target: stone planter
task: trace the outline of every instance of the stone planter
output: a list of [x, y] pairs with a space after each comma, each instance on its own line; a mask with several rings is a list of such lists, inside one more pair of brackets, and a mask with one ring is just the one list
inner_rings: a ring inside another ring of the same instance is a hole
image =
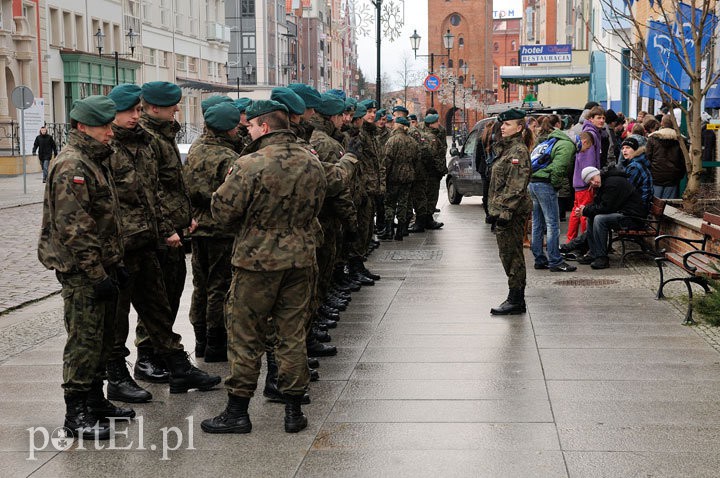
[[[702, 219], [688, 214], [674, 206], [679, 204], [682, 200], [669, 200], [662, 219], [659, 232], [663, 235], [671, 235], [691, 239], [702, 239], [703, 235], [701, 232]], [[664, 249], [681, 254], [692, 250], [692, 247], [679, 241], [667, 240], [660, 244]], [[712, 241], [706, 246], [706, 250], [720, 253], [720, 244], [716, 241]]]

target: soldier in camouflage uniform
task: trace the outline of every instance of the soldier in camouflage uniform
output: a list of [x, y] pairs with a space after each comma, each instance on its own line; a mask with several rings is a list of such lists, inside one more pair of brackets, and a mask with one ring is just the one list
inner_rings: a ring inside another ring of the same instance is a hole
[[361, 173], [368, 196], [367, 203], [356, 205], [358, 213], [359, 239], [356, 244], [354, 257], [362, 257], [368, 253], [374, 231], [374, 221], [376, 200], [385, 196], [386, 186], [384, 155], [377, 137], [378, 130], [374, 122], [377, 106], [375, 100], [366, 100], [361, 103], [368, 110], [363, 119], [363, 123], [359, 130], [359, 144], [362, 152], [360, 160], [363, 163]]
[[[161, 263], [167, 297], [171, 307], [173, 323], [176, 317], [185, 282], [186, 272], [185, 255], [182, 245], [182, 238], [187, 227], [191, 233], [198, 224], [192, 219], [189, 198], [182, 174], [182, 165], [175, 138], [180, 126], [173, 116], [179, 109], [177, 105], [181, 99], [182, 93], [178, 86], [167, 82], [155, 81], [142, 85], [143, 105], [143, 113], [140, 119], [140, 124], [152, 137], [151, 147], [158, 166], [160, 204], [164, 219], [174, 231], [172, 236], [165, 238], [168, 249]], [[138, 349], [138, 359], [135, 365], [134, 374], [136, 379], [162, 383], [169, 380], [169, 373], [158, 357], [142, 324], [155, 318], [141, 316], [136, 331], [136, 345]]]
[[429, 171], [426, 195], [429, 205], [428, 209], [430, 213], [430, 217], [426, 219], [427, 227], [431, 229], [439, 229], [444, 224], [434, 221], [432, 214], [438, 204], [440, 184], [442, 177], [448, 173], [446, 156], [447, 152], [447, 142], [443, 132], [440, 128], [437, 115], [429, 115], [425, 117], [423, 124], [420, 128], [428, 144], [428, 148], [431, 153], [431, 167]]
[[110, 425], [105, 420], [109, 417], [135, 417], [135, 411], [116, 407], [104, 397], [102, 388], [106, 361], [113, 343], [118, 286], [125, 286], [128, 275], [122, 264], [123, 247], [117, 197], [109, 167], [111, 127], [116, 108], [113, 101], [103, 96], [92, 96], [77, 102], [70, 113], [71, 129], [68, 143], [52, 165], [45, 190], [41, 236], [38, 245], [38, 257], [43, 266], [55, 271], [62, 288], [67, 339], [63, 356], [63, 384], [66, 412], [64, 426], [74, 435], [89, 439], [109, 439]]
[[[396, 118], [393, 132], [385, 147], [385, 151], [387, 175], [387, 191], [385, 199], [385, 220], [388, 227], [385, 234], [380, 238], [402, 241], [404, 233], [408, 226], [410, 191], [414, 177], [414, 169], [413, 164], [419, 153], [416, 141], [408, 135], [407, 131], [410, 125], [409, 121], [405, 117]], [[397, 229], [393, 238], [393, 225], [396, 215], [398, 219]]]
[[524, 225], [532, 210], [532, 203], [528, 190], [528, 186], [531, 174], [529, 151], [532, 141], [532, 135], [525, 126], [525, 111], [512, 109], [499, 115], [498, 120], [503, 122], [501, 129], [502, 139], [493, 146], [496, 157], [491, 178], [489, 212], [496, 225], [496, 235], [500, 257], [508, 279], [509, 292], [508, 297], [500, 306], [490, 309], [493, 315], [521, 314], [526, 311], [524, 292], [526, 281], [526, 269], [523, 248]]
[[269, 324], [268, 317], [272, 315], [279, 346], [276, 350], [279, 369], [278, 388], [286, 397], [285, 432], [298, 432], [308, 425], [301, 409], [301, 402], [309, 380], [305, 345], [306, 327], [315, 262], [316, 235], [315, 224], [325, 195], [326, 181], [322, 164], [299, 143], [288, 127], [288, 109], [274, 100], [254, 101], [246, 113], [250, 124], [249, 131], [254, 140], [246, 149], [247, 154], [236, 162], [222, 186], [214, 193], [211, 206], [213, 216], [218, 222], [234, 229], [236, 234], [232, 257], [233, 277], [226, 306], [226, 320], [231, 374], [226, 381], [228, 403], [225, 411], [216, 417], [202, 421], [201, 428], [207, 433], [249, 433], [252, 427], [247, 409], [256, 387]]
[[236, 153], [241, 154], [243, 150], [252, 140], [249, 134], [245, 111], [252, 101], [248, 98], [243, 97], [234, 101], [234, 104], [241, 114], [237, 132], [237, 134], [239, 141], [236, 145]]
[[239, 156], [236, 152], [238, 143], [242, 140], [236, 135], [241, 113], [232, 103], [223, 103], [208, 107], [204, 113], [205, 131], [193, 144], [184, 166], [184, 174], [193, 210], [193, 216], [199, 224], [192, 234], [192, 266], [194, 287], [190, 311], [190, 321], [194, 328], [196, 339], [196, 356], [204, 358], [205, 362], [227, 362], [227, 338], [224, 320], [224, 301], [231, 281], [231, 269], [230, 262], [234, 234], [213, 219], [210, 209], [212, 194], [223, 183], [229, 169]]

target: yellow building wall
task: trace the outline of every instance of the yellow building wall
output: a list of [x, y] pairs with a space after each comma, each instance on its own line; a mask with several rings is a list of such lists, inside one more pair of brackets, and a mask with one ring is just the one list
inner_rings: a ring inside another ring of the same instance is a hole
[[[22, 174], [23, 170], [22, 160], [22, 156], [11, 156], [7, 157], [0, 157], [0, 176], [13, 176]], [[29, 173], [37, 173], [42, 171], [40, 163], [37, 156], [26, 156], [26, 171]]]

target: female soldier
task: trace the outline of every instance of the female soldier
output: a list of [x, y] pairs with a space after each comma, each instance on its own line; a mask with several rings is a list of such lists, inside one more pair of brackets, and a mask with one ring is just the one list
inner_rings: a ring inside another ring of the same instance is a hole
[[523, 232], [525, 223], [532, 209], [532, 203], [528, 191], [528, 185], [531, 173], [529, 150], [533, 142], [533, 135], [526, 126], [524, 110], [511, 109], [497, 116], [502, 123], [501, 130], [502, 139], [495, 144], [494, 148], [497, 158], [493, 166], [490, 185], [490, 214], [495, 220], [499, 255], [508, 279], [509, 293], [507, 298], [500, 306], [491, 309], [491, 314], [498, 315], [520, 314], [526, 312], [524, 293], [526, 282], [526, 270], [523, 252]]

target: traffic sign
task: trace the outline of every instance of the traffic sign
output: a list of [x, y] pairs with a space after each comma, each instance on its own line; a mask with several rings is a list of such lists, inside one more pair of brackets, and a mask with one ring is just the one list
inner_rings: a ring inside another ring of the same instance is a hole
[[34, 101], [34, 96], [32, 92], [29, 87], [23, 86], [19, 86], [14, 88], [11, 94], [11, 99], [14, 106], [18, 109], [24, 110], [32, 106]]
[[424, 85], [428, 91], [433, 92], [439, 90], [441, 81], [439, 77], [435, 74], [431, 74], [426, 77], [424, 81]]

